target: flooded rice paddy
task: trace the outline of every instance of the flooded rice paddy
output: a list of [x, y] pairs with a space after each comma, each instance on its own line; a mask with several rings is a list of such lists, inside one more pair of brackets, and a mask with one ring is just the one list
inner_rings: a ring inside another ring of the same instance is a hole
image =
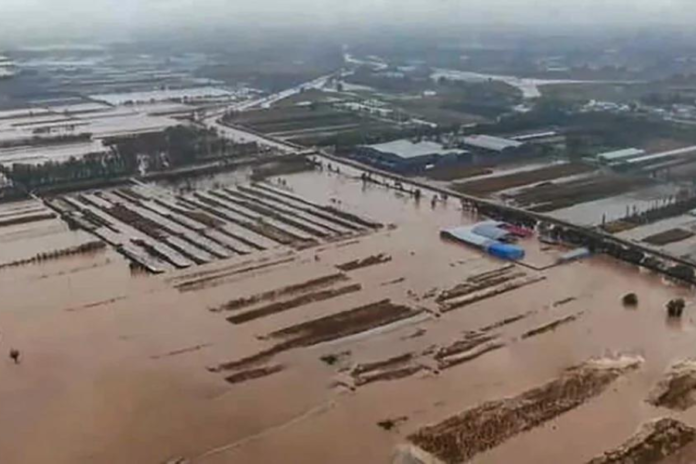
[[259, 251], [285, 246], [296, 249], [313, 246], [323, 242], [361, 234], [380, 228], [380, 224], [334, 208], [313, 203], [269, 184], [237, 185], [213, 190], [195, 191], [188, 195], [173, 195], [156, 187], [139, 184], [127, 188], [76, 194], [53, 199], [48, 202], [71, 225], [89, 232], [116, 248], [136, 266], [156, 274], [173, 269], [182, 269], [236, 256], [247, 256]]
[[[693, 428], [696, 424], [690, 377], [678, 383], [688, 391], [663, 393], [671, 380], [686, 378], [696, 336], [692, 290], [665, 283], [660, 277], [600, 256], [574, 263], [556, 264], [556, 256], [567, 250], [529, 238], [518, 241], [529, 256], [521, 263], [501, 262], [473, 249], [439, 239], [440, 228], [473, 223], [480, 219], [453, 199], [432, 202], [427, 190], [420, 202], [406, 192], [360, 181], [358, 173], [346, 168], [342, 173], [313, 171], [253, 184], [217, 179], [218, 186], [184, 191], [171, 187], [135, 184], [126, 188], [66, 195], [51, 200], [49, 209], [38, 203], [0, 211], [2, 216], [54, 213], [51, 218], [0, 226], [2, 262], [24, 261], [42, 253], [98, 242], [107, 245], [0, 269], [0, 286], [5, 297], [0, 310], [0, 351], [21, 350], [21, 364], [0, 360], [0, 453], [3, 464], [107, 462], [270, 463], [442, 462], [519, 463], [692, 462], [696, 455]], [[665, 303], [676, 296], [687, 299], [685, 317], [677, 322], [666, 318]], [[155, 276], [130, 263], [142, 258], [166, 272]], [[638, 306], [626, 309], [620, 300], [627, 292], [637, 293]], [[131, 255], [119, 251], [119, 246], [133, 246]]]

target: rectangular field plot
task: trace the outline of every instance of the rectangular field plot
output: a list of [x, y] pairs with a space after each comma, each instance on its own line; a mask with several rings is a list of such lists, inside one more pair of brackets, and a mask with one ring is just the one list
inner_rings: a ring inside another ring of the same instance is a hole
[[153, 273], [160, 273], [172, 269], [179, 269], [283, 246], [299, 249], [370, 232], [380, 225], [334, 208], [314, 203], [291, 194], [257, 185], [240, 186], [176, 195], [142, 183], [131, 187], [62, 196], [51, 201], [51, 205], [69, 224], [92, 233], [124, 254], [135, 266], [144, 268]]

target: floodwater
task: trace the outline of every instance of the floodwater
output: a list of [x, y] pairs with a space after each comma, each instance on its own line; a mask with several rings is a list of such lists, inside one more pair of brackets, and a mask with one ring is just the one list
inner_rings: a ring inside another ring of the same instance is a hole
[[[5, 204], [0, 207], [0, 223], [11, 224], [0, 227], [0, 266], [15, 262], [32, 258], [42, 253], [79, 246], [92, 240], [88, 233], [80, 231], [73, 231], [62, 221], [53, 215], [41, 202], [31, 200]], [[30, 220], [31, 222], [12, 224], [12, 221]]]
[[627, 215], [643, 212], [677, 195], [680, 188], [674, 184], [663, 184], [649, 187], [621, 195], [583, 203], [554, 211], [548, 214], [554, 217], [582, 225], [593, 226], [601, 224], [603, 219], [608, 222], [621, 219]]
[[[183, 457], [194, 463], [387, 463], [409, 434], [486, 401], [515, 395], [558, 377], [563, 370], [594, 357], [621, 353], [643, 357], [642, 367], [623, 376], [604, 393], [541, 427], [517, 436], [474, 459], [482, 463], [581, 463], [624, 442], [645, 421], [666, 413], [644, 402], [648, 392], [674, 360], [692, 355], [695, 332], [692, 290], [667, 285], [658, 277], [602, 257], [540, 270], [516, 264], [508, 270], [534, 279], [532, 283], [443, 312], [435, 296], [469, 279], [508, 266], [467, 247], [441, 241], [439, 229], [477, 220], [454, 200], [432, 204], [429, 191], [419, 203], [404, 192], [360, 181], [348, 167], [342, 173], [308, 172], [270, 181], [279, 190], [391, 225], [378, 231], [301, 250], [269, 250], [157, 276], [131, 273], [125, 260], [111, 249], [0, 271], [0, 290], [5, 297], [0, 312], [0, 451], [3, 464], [50, 463], [160, 463]], [[350, 311], [386, 299], [414, 310], [410, 316], [391, 322], [370, 321], [356, 333], [343, 333], [352, 322], [334, 326], [325, 323], [318, 339], [309, 338], [311, 323], [299, 336], [303, 343], [276, 352], [258, 365], [281, 365], [280, 372], [233, 385], [224, 380], [233, 370], [208, 371], [285, 342], [280, 330]], [[391, 259], [345, 271], [339, 286], [360, 284], [360, 290], [324, 300], [315, 299], [238, 325], [225, 320], [239, 311], [210, 312], [233, 300], [279, 290], [262, 301], [247, 302], [249, 310], [298, 297], [303, 283], [339, 272], [336, 266], [381, 254]], [[467, 333], [517, 316], [524, 317], [497, 327], [491, 332], [505, 346], [453, 367], [437, 369], [432, 352], [461, 339]], [[423, 369], [408, 377], [353, 385], [350, 367], [408, 353]], [[665, 320], [664, 303], [677, 295], [687, 298], [686, 316], [679, 324]], [[520, 241], [535, 261], [557, 253], [531, 238]], [[523, 338], [522, 334], [570, 315], [578, 319], [536, 336]], [[639, 307], [628, 310], [621, 305], [622, 294], [637, 292]], [[13, 347], [22, 350], [22, 363], [16, 366], [5, 354]], [[385, 431], [376, 422], [401, 417], [398, 427]], [[678, 414], [681, 420], [696, 426], [696, 409]], [[319, 359], [332, 353], [339, 360], [332, 365]]]
[[270, 147], [285, 153], [291, 153], [299, 151], [299, 150], [287, 144], [259, 135], [228, 126], [216, 121], [208, 121], [207, 123], [208, 127], [216, 130], [220, 135], [240, 144], [256, 142], [258, 145]]
[[[131, 108], [121, 107], [112, 107], [96, 104], [73, 105], [41, 108], [33, 108], [0, 113], [0, 139], [7, 141], [30, 138], [35, 135], [33, 131], [43, 130], [51, 134], [70, 134], [89, 132], [97, 139], [118, 135], [133, 134], [171, 127], [178, 124], [177, 120], [156, 114], [168, 109], [158, 104], [139, 105]], [[39, 162], [47, 160], [59, 161], [70, 156], [81, 157], [90, 151], [89, 144], [80, 143], [58, 148], [37, 146], [19, 149], [13, 148], [0, 150], [0, 161], [7, 163], [22, 161]], [[100, 142], [94, 142], [97, 146], [90, 147], [92, 151], [100, 151]]]
[[[696, 218], [690, 214], [685, 214], [638, 227], [615, 234], [621, 238], [639, 242], [650, 236], [666, 232], [673, 229], [680, 229], [692, 232], [696, 230]], [[663, 245], [652, 245], [646, 242], [642, 242], [642, 245], [651, 246], [667, 253], [684, 258], [694, 260], [696, 251], [696, 237], [685, 238], [685, 239]]]

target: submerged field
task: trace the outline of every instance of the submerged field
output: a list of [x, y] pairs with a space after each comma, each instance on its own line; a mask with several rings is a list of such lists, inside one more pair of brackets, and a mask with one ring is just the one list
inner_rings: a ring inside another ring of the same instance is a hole
[[[360, 182], [360, 171], [345, 168], [337, 172], [310, 171], [256, 183], [223, 174], [186, 186], [148, 184], [56, 197], [53, 212], [38, 202], [0, 210], [3, 219], [32, 217], [24, 223], [0, 225], [0, 238], [13, 252], [2, 261], [16, 265], [0, 269], [0, 286], [6, 296], [0, 315], [0, 350], [21, 349], [22, 364], [0, 360], [0, 453], [3, 463], [153, 462], [224, 463], [295, 462], [309, 463], [408, 462], [415, 456], [431, 455], [446, 463], [559, 463], [618, 462], [614, 457], [648, 456], [651, 444], [664, 444], [673, 460], [692, 453], [696, 410], [688, 406], [680, 412], [679, 423], [661, 422], [639, 434], [640, 448], [624, 447], [640, 427], [671, 412], [647, 401], [679, 360], [692, 357], [691, 291], [665, 284], [660, 278], [602, 257], [561, 265], [555, 259], [568, 248], [540, 243], [535, 236], [518, 241], [528, 254], [522, 262], [500, 262], [475, 249], [440, 240], [440, 229], [481, 220], [453, 199], [431, 203], [432, 192], [424, 191], [420, 202], [406, 191]], [[156, 276], [132, 267], [117, 243], [133, 243], [168, 272]], [[664, 303], [678, 295], [687, 299], [687, 317], [677, 322], [666, 320]], [[624, 308], [620, 298], [629, 291], [638, 294], [638, 307]], [[62, 207], [79, 227], [71, 231], [57, 216]], [[108, 245], [55, 253], [96, 242]], [[35, 248], [37, 236], [48, 249]], [[54, 257], [31, 260], [40, 252]], [[166, 242], [173, 253], [161, 252]]]

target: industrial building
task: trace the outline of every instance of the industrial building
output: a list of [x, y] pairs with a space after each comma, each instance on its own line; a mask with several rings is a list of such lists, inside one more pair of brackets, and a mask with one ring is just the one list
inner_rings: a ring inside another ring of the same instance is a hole
[[644, 150], [632, 148], [616, 151], [604, 153], [597, 155], [597, 160], [601, 163], [610, 167], [618, 171], [637, 170], [656, 170], [665, 169], [693, 161], [696, 157], [696, 146], [689, 146], [656, 153], [647, 154]]
[[610, 166], [624, 163], [632, 159], [638, 158], [646, 154], [645, 150], [634, 148], [625, 148], [627, 149], [618, 150], [597, 154], [596, 158], [599, 162]]
[[664, 167], [668, 166], [681, 164], [692, 161], [696, 158], [696, 145], [667, 151], [633, 158], [626, 161], [622, 167], [631, 168], [640, 168], [648, 166], [655, 166], [659, 165]]
[[473, 136], [464, 137], [463, 141], [465, 145], [479, 150], [483, 150], [495, 153], [502, 153], [519, 149], [525, 145], [524, 142], [522, 142], [515, 140], [486, 135], [471, 135]]
[[560, 149], [565, 149], [567, 141], [565, 133], [555, 130], [548, 130], [544, 131], [530, 131], [509, 136], [507, 138], [520, 142], [533, 145], [550, 147]]
[[462, 142], [466, 148], [470, 149], [475, 156], [477, 161], [489, 161], [493, 159], [499, 160], [507, 158], [517, 158], [526, 156], [534, 153], [534, 146], [523, 141], [487, 135], [474, 135], [461, 138]]
[[548, 131], [543, 131], [529, 132], [508, 137], [512, 140], [520, 142], [526, 142], [544, 140], [561, 136], [563, 135], [553, 129]]
[[470, 162], [471, 156], [467, 150], [454, 148], [449, 150], [439, 143], [428, 141], [420, 141], [416, 142], [406, 139], [402, 139], [373, 145], [365, 145], [357, 147], [356, 153], [353, 157], [362, 162], [383, 169], [400, 173], [414, 173], [421, 172], [429, 168], [446, 164], [453, 164]]

